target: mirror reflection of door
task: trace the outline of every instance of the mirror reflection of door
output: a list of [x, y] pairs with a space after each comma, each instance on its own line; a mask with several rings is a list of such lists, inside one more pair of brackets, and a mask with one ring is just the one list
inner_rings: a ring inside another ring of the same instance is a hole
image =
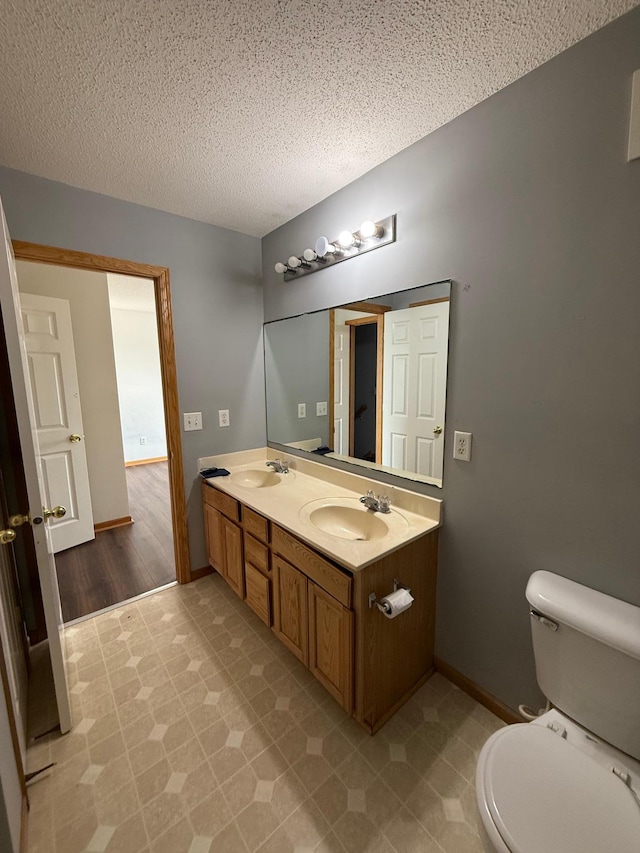
[[449, 302], [446, 298], [427, 301], [387, 314], [385, 318], [384, 345], [384, 374], [386, 378], [383, 394], [384, 419], [382, 429], [382, 463], [393, 468], [411, 471], [425, 476], [441, 479], [443, 470], [443, 428], [445, 412], [449, 310]]

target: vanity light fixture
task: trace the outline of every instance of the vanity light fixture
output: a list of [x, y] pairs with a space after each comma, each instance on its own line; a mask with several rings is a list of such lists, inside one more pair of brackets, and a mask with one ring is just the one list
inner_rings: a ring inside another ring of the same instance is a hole
[[314, 249], [308, 248], [304, 250], [303, 255], [304, 259], [308, 262], [315, 261], [321, 263], [326, 263], [326, 257], [319, 255]]
[[365, 240], [375, 237], [382, 237], [384, 233], [384, 229], [379, 225], [370, 220], [366, 220], [361, 225], [359, 231], [360, 237]]
[[291, 255], [287, 264], [279, 263], [275, 265], [276, 273], [283, 274], [285, 282], [306, 275], [349, 259], [396, 241], [396, 216], [395, 214], [378, 221], [365, 220], [357, 231], [343, 230], [336, 240], [331, 241], [325, 236], [318, 237], [314, 245], [314, 249], [306, 248], [300, 257]]
[[327, 256], [336, 256], [342, 254], [341, 248], [335, 243], [330, 242], [326, 237], [323, 236], [318, 238], [315, 244], [315, 251], [320, 258], [327, 258]]
[[344, 230], [346, 231], [341, 232], [338, 238], [338, 243], [343, 249], [347, 250], [353, 247], [359, 248], [363, 243], [355, 233]]
[[309, 268], [309, 264], [304, 260], [296, 256], [291, 256], [288, 260], [288, 264], [290, 268], [297, 269], [301, 267], [304, 268]]

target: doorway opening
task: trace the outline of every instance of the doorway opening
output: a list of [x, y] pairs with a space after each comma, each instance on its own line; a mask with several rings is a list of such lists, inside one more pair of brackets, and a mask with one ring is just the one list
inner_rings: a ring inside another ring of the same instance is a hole
[[[60, 532], [60, 542], [54, 546], [64, 622], [70, 622], [174, 582], [188, 582], [190, 578], [168, 273], [166, 269], [14, 241], [20, 292], [39, 296], [54, 302], [67, 300], [77, 367], [83, 427], [65, 429], [64, 446], [53, 448], [49, 461], [42, 460], [47, 484], [67, 484], [60, 494], [71, 510], [53, 526], [52, 539]], [[70, 466], [71, 448], [75, 453], [80, 447], [88, 458], [89, 522], [78, 535], [71, 530], [82, 514], [82, 495]], [[44, 332], [47, 312], [35, 304], [33, 328]], [[46, 357], [36, 351], [33, 361], [46, 373]], [[56, 355], [53, 372], [62, 373], [62, 355]], [[51, 505], [63, 503], [51, 493]], [[67, 280], [67, 291], [54, 283]]]

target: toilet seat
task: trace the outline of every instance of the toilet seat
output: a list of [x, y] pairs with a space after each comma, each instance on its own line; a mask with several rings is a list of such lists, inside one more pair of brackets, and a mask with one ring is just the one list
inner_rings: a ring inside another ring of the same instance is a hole
[[520, 724], [501, 729], [488, 740], [480, 754], [477, 773], [478, 800], [484, 825], [496, 849], [517, 853], [595, 853], [611, 850], [620, 853], [638, 853], [640, 849], [640, 803], [625, 782], [610, 770], [565, 740], [561, 732], [537, 724]]

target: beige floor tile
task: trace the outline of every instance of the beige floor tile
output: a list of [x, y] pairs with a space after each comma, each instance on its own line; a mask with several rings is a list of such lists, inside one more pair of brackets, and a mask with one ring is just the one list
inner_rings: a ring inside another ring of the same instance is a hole
[[247, 847], [251, 851], [257, 850], [273, 833], [278, 828], [280, 823], [274, 812], [270, 803], [258, 802], [252, 802], [241, 812], [236, 816], [236, 823]]
[[234, 817], [246, 808], [253, 801], [258, 781], [251, 767], [247, 765], [222, 785], [221, 789], [231, 813]]
[[181, 820], [154, 839], [152, 846], [154, 853], [191, 853], [194, 836], [191, 826], [187, 818], [182, 818]]
[[146, 847], [147, 843], [147, 834], [141, 814], [138, 812], [116, 826], [115, 831], [109, 842], [106, 849], [106, 853], [138, 853]]
[[[210, 853], [214, 853], [218, 851], [226, 853], [248, 853], [248, 849], [236, 824], [232, 822], [213, 838], [209, 849]], [[204, 849], [201, 851], [190, 851], [190, 853], [205, 853]]]
[[318, 806], [309, 798], [290, 815], [283, 824], [285, 832], [296, 847], [307, 848], [313, 848], [329, 833], [329, 827]]
[[45, 739], [28, 751], [29, 770], [55, 759], [56, 767], [30, 787], [30, 853], [76, 853], [106, 842], [109, 853], [290, 853], [314, 849], [319, 853], [480, 853], [474, 783], [478, 749], [503, 722], [437, 674], [374, 737], [368, 736], [215, 574], [186, 587], [176, 587], [69, 629], [75, 732]]
[[172, 794], [162, 793], [154, 799], [142, 806], [142, 817], [153, 850], [155, 846], [155, 839], [160, 836], [186, 816], [186, 810], [180, 796]]
[[93, 836], [98, 826], [98, 819], [93, 811], [81, 812], [81, 816], [71, 824], [66, 825], [62, 829], [55, 833], [55, 847], [56, 853], [84, 853], [89, 842]]
[[319, 808], [325, 818], [331, 826], [335, 825], [342, 816], [346, 812], [349, 801], [349, 797], [348, 790], [342, 781], [333, 773], [320, 786], [314, 793], [313, 799]]
[[220, 790], [218, 789], [203, 800], [200, 804], [190, 811], [189, 816], [190, 821], [196, 835], [213, 837], [221, 831], [232, 819], [232, 815]]

